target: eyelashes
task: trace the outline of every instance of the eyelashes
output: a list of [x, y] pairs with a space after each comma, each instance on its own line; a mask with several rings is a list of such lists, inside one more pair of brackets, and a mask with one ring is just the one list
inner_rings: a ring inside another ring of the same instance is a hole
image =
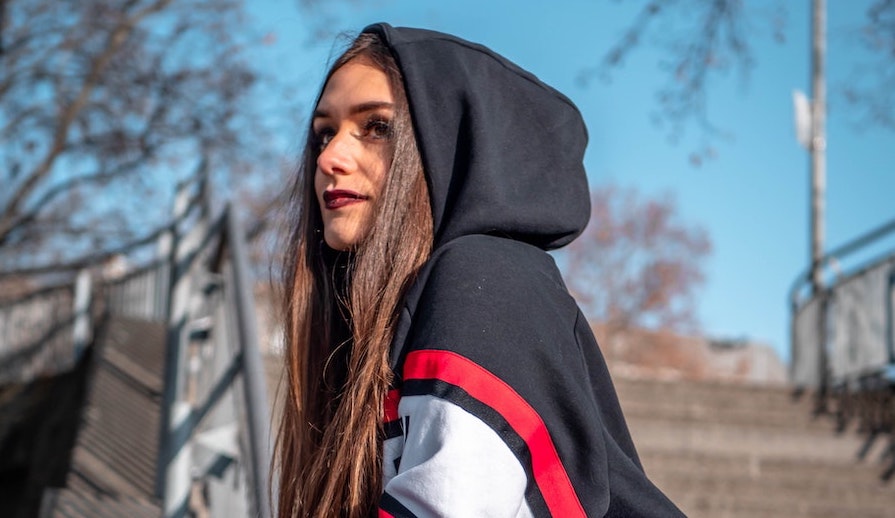
[[[366, 118], [359, 127], [359, 133], [352, 132], [353, 136], [361, 140], [380, 141], [390, 141], [393, 135], [393, 128], [390, 119], [380, 114], [373, 114]], [[321, 127], [313, 129], [313, 143], [320, 153], [331, 141], [337, 133], [337, 128], [330, 126], [322, 125]]]
[[367, 119], [363, 126], [363, 136], [378, 139], [390, 139], [392, 135], [392, 127], [390, 121], [386, 118], [380, 115], [373, 115]]
[[329, 143], [332, 139], [334, 135], [334, 131], [329, 128], [324, 127], [324, 128], [314, 130], [313, 139], [314, 146], [317, 148], [318, 153], [322, 151]]

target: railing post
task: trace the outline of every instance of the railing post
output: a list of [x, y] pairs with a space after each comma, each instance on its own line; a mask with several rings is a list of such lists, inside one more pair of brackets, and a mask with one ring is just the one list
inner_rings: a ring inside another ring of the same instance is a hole
[[73, 354], [75, 364], [79, 361], [91, 338], [91, 315], [90, 311], [91, 301], [91, 280], [89, 271], [85, 269], [79, 272], [76, 279], [74, 298]]
[[895, 264], [889, 274], [885, 300], [885, 312], [886, 316], [885, 320], [886, 346], [888, 354], [888, 361], [890, 365], [895, 365], [895, 304], [893, 300], [895, 297]]
[[174, 240], [174, 233], [177, 226], [173, 226], [160, 235], [158, 240], [157, 247], [158, 272], [155, 277], [154, 296], [154, 318], [164, 319], [168, 317], [168, 305], [170, 301], [170, 291], [172, 284], [171, 276], [172, 274], [172, 252]]
[[189, 286], [188, 266], [180, 261], [187, 256], [185, 249], [190, 246], [179, 234], [178, 226], [189, 210], [189, 184], [181, 184], [175, 198], [173, 220], [169, 236], [163, 238], [160, 247], [168, 252], [169, 287], [167, 291], [167, 333], [165, 359], [165, 367], [157, 483], [157, 490], [163, 502], [163, 518], [186, 516], [190, 486], [189, 460], [187, 442], [188, 434], [183, 433], [188, 423], [189, 404], [184, 401], [183, 393], [184, 371], [184, 332], [188, 318]]
[[829, 338], [828, 333], [829, 324], [828, 311], [829, 313], [830, 292], [822, 290], [815, 293], [814, 296], [819, 298], [819, 306], [817, 322], [819, 348], [818, 355], [818, 383], [814, 413], [818, 415], [827, 413], [830, 393], [830, 365], [828, 349]]

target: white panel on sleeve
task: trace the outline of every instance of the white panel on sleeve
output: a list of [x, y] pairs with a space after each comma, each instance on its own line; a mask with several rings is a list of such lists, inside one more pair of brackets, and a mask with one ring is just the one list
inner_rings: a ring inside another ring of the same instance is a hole
[[[432, 396], [403, 396], [399, 404], [399, 412], [405, 425], [404, 446], [398, 465], [397, 475], [386, 482], [385, 491], [400, 502], [418, 517], [475, 516], [502, 517], [531, 517], [531, 512], [525, 500], [526, 474], [519, 461], [498, 434], [480, 419], [452, 403]], [[385, 458], [386, 463], [396, 460]]]

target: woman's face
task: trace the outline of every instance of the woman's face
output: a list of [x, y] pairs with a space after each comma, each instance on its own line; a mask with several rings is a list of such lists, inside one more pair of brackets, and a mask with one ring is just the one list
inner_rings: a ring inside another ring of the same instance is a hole
[[319, 152], [315, 177], [315, 188], [324, 226], [324, 239], [331, 248], [338, 250], [349, 250], [365, 238], [370, 229], [375, 207], [382, 191], [390, 159], [394, 102], [387, 74], [362, 60], [354, 59], [336, 70], [327, 82], [313, 117], [312, 129]]

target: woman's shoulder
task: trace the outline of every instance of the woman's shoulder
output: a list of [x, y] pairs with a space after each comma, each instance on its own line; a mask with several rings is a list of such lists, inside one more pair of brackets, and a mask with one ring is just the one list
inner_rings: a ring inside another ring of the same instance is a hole
[[407, 309], [412, 323], [411, 342], [420, 345], [451, 344], [455, 347], [481, 351], [484, 343], [514, 343], [523, 348], [525, 343], [536, 349], [546, 343], [561, 340], [574, 344], [574, 330], [578, 314], [577, 305], [566, 289], [553, 259], [542, 250], [520, 242], [489, 236], [469, 236], [453, 241], [438, 251], [424, 270]]
[[438, 286], [438, 291], [454, 289], [463, 289], [474, 283], [477, 292], [485, 289], [496, 290], [506, 290], [531, 289], [566, 292], [560, 273], [552, 257], [540, 248], [519, 241], [488, 235], [471, 235], [455, 239], [437, 249], [426, 266], [424, 276], [426, 285]]

